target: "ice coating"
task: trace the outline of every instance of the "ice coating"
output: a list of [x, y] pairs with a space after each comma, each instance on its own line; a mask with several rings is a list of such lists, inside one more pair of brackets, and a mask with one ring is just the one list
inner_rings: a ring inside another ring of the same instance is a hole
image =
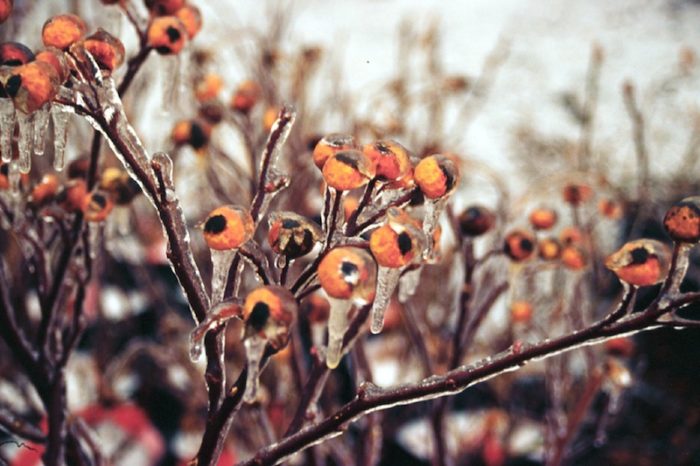
[[189, 340], [190, 346], [189, 354], [192, 361], [195, 362], [202, 356], [204, 338], [208, 332], [223, 325], [232, 318], [240, 316], [240, 308], [234, 301], [225, 301], [218, 304], [211, 309], [204, 320], [200, 324], [196, 326], [190, 334]]
[[67, 133], [69, 121], [71, 113], [57, 106], [53, 106], [50, 111], [54, 135], [54, 155], [53, 166], [56, 171], [62, 171], [65, 164], [65, 151], [67, 143]]
[[408, 301], [415, 293], [416, 290], [419, 283], [422, 267], [415, 268], [417, 269], [407, 271], [399, 280], [399, 291], [398, 296], [399, 302], [404, 303]]
[[342, 357], [342, 348], [344, 335], [349, 325], [349, 314], [353, 305], [351, 300], [344, 300], [328, 297], [330, 305], [330, 312], [328, 324], [328, 345], [326, 355], [326, 364], [329, 369], [335, 369], [339, 364]]
[[91, 259], [96, 259], [99, 250], [99, 246], [104, 226], [104, 222], [88, 222], [89, 236], [89, 254]]
[[423, 224], [423, 231], [425, 235], [427, 245], [422, 256], [427, 260], [431, 259], [433, 253], [434, 245], [433, 234], [439, 223], [440, 217], [446, 205], [446, 200], [444, 197], [443, 199], [433, 200], [426, 199], [425, 206], [425, 210]]
[[15, 123], [15, 109], [12, 100], [8, 98], [0, 98], [0, 150], [3, 162], [8, 163], [12, 158], [12, 141]]
[[220, 250], [210, 249], [212, 265], [211, 297], [211, 302], [214, 304], [218, 304], [223, 300], [226, 284], [227, 277], [237, 250]]
[[16, 114], [16, 118], [19, 130], [18, 147], [19, 157], [19, 171], [24, 174], [28, 173], [31, 169], [31, 160], [32, 152], [34, 123], [33, 116], [19, 111]]
[[377, 334], [381, 332], [384, 324], [384, 315], [390, 301], [390, 299], [398, 283], [402, 272], [406, 268], [394, 268], [379, 266], [378, 271], [376, 292], [371, 311], [371, 332]]
[[34, 153], [39, 156], [44, 155], [46, 135], [49, 123], [50, 108], [50, 104], [47, 104], [35, 112], [33, 117], [34, 121], [33, 136], [33, 143]]
[[243, 398], [244, 402], [249, 403], [254, 402], [257, 397], [259, 382], [260, 365], [265, 349], [268, 340], [258, 335], [253, 335], [245, 339], [244, 343], [246, 355], [247, 367], [247, 375], [246, 386]]

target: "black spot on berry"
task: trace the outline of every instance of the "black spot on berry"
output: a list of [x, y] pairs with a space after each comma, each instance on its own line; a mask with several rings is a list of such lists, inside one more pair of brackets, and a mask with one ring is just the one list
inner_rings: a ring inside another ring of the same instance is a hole
[[337, 160], [351, 167], [356, 170], [358, 169], [358, 163], [357, 159], [348, 154], [344, 152], [340, 152], [335, 156]]
[[351, 276], [356, 274], [359, 272], [358, 267], [354, 264], [350, 262], [343, 262], [341, 265], [341, 271], [343, 275], [347, 276]]
[[191, 127], [190, 142], [191, 146], [195, 149], [200, 149], [207, 145], [209, 139], [201, 125], [195, 122], [192, 122]]
[[226, 218], [222, 215], [215, 215], [206, 220], [204, 227], [204, 231], [207, 233], [216, 234], [220, 233], [225, 230], [226, 226]]
[[22, 83], [22, 79], [20, 75], [12, 75], [7, 81], [5, 85], [5, 92], [12, 97], [16, 96], [20, 88]]
[[299, 222], [297, 220], [291, 219], [284, 219], [282, 222], [282, 227], [288, 229], [296, 228], [300, 226]]
[[253, 329], [257, 331], [261, 331], [264, 327], [270, 315], [270, 308], [266, 303], [262, 302], [257, 302], [254, 306], [248, 318], [247, 322]]
[[105, 196], [99, 193], [94, 193], [91, 198], [91, 202], [96, 205], [101, 209], [105, 207], [107, 203], [107, 200]]
[[156, 50], [157, 52], [162, 55], [169, 54], [173, 51], [167, 46], [160, 46], [156, 48]]
[[398, 235], [398, 246], [400, 251], [402, 255], [405, 255], [412, 250], [412, 241], [410, 237], [406, 232], [403, 232]]
[[534, 250], [534, 244], [530, 239], [526, 238], [522, 238], [520, 241], [520, 247], [523, 251], [530, 252]]
[[631, 251], [632, 264], [642, 264], [646, 262], [649, 257], [649, 253], [644, 247], [640, 247]]
[[181, 37], [181, 33], [175, 27], [171, 26], [169, 26], [166, 30], [166, 35], [167, 33], [170, 42], [173, 43], [177, 42]]

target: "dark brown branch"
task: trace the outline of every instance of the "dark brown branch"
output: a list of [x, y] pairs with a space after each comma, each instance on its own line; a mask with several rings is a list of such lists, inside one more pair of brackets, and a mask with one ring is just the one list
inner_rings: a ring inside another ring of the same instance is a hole
[[375, 411], [456, 394], [475, 384], [485, 381], [504, 373], [516, 370], [531, 361], [547, 358], [588, 345], [597, 344], [611, 338], [653, 329], [659, 327], [658, 317], [679, 305], [680, 300], [675, 300], [667, 307], [652, 306], [643, 312], [629, 316], [610, 326], [603, 328], [593, 326], [550, 340], [546, 340], [531, 346], [518, 346], [501, 354], [470, 366], [466, 366], [453, 370], [442, 376], [434, 376], [416, 383], [383, 389], [370, 384], [363, 385], [358, 391], [356, 398], [325, 419], [285, 438], [276, 444], [262, 450], [252, 459], [239, 463], [238, 466], [251, 466], [274, 465], [291, 455], [328, 438], [341, 434], [347, 424], [363, 416]]

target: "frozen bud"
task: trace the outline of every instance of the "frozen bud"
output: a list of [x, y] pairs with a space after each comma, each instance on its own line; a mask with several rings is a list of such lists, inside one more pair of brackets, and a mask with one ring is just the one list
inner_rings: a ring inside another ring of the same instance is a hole
[[561, 251], [560, 255], [560, 259], [563, 265], [567, 268], [571, 270], [581, 270], [585, 268], [587, 264], [587, 260], [586, 255], [580, 247], [576, 246], [565, 246]]
[[534, 235], [528, 231], [522, 230], [514, 230], [506, 235], [504, 243], [504, 251], [510, 259], [516, 262], [527, 260], [533, 255], [535, 248], [535, 240]]
[[556, 239], [552, 238], [544, 238], [538, 242], [537, 248], [540, 259], [547, 261], [555, 260], [559, 258], [561, 253], [561, 245]]
[[225, 250], [236, 249], [240, 247], [252, 237], [255, 226], [253, 220], [248, 211], [240, 207], [229, 205], [225, 205], [212, 211], [204, 222], [202, 227], [205, 240], [207, 244], [211, 249], [218, 250]]
[[[252, 80], [243, 80], [238, 86], [232, 96], [230, 105], [233, 110], [243, 113], [248, 113], [260, 99], [262, 91], [258, 83]], [[271, 127], [278, 114], [278, 109], [273, 109], [270, 114], [274, 113], [272, 122], [268, 125]], [[264, 126], [268, 127], [267, 124]], [[266, 109], [270, 111], [271, 109]]]
[[202, 19], [200, 11], [198, 8], [192, 5], [186, 5], [176, 11], [175, 15], [184, 25], [190, 40], [196, 36], [201, 29], [202, 25]]
[[420, 259], [425, 240], [421, 231], [412, 224], [401, 223], [391, 220], [382, 226], [374, 230], [370, 237], [370, 249], [378, 265], [382, 267], [397, 268], [403, 267], [415, 261]]
[[216, 99], [222, 90], [224, 83], [221, 75], [210, 73], [202, 77], [200, 81], [196, 83], [195, 90], [195, 95], [198, 101], [205, 102]]
[[57, 176], [53, 174], [48, 174], [43, 176], [41, 180], [33, 188], [30, 199], [32, 204], [37, 206], [49, 202], [55, 198], [59, 190], [60, 184]]
[[372, 316], [371, 330], [374, 334], [381, 332], [384, 322], [384, 315], [394, 291], [399, 282], [402, 271], [409, 265], [421, 260], [426, 241], [422, 231], [412, 222], [404, 223], [397, 221], [390, 216], [389, 221], [382, 226], [373, 231], [370, 237], [370, 249], [378, 265], [377, 287], [371, 312]]
[[510, 308], [511, 320], [516, 323], [528, 323], [531, 321], [533, 314], [533, 306], [527, 301], [520, 301], [515, 301], [511, 304]]
[[363, 153], [357, 150], [347, 150], [338, 152], [331, 156], [326, 162], [323, 167], [323, 177], [329, 187], [333, 188], [339, 191], [352, 190], [366, 185], [376, 174], [374, 165], [368, 157]]
[[327, 160], [338, 152], [357, 149], [354, 137], [352, 135], [339, 133], [333, 133], [325, 136], [318, 141], [313, 149], [312, 156], [315, 165], [322, 170]]
[[199, 152], [208, 146], [210, 140], [212, 129], [211, 125], [204, 121], [195, 119], [193, 120], [182, 120], [176, 123], [172, 131], [171, 136], [174, 143], [179, 146], [188, 145]]
[[161, 55], [177, 54], [184, 48], [187, 38], [187, 32], [181, 20], [174, 16], [161, 16], [153, 19], [148, 27], [147, 34], [147, 42], [148, 46], [153, 48]]
[[89, 222], [100, 222], [105, 220], [111, 211], [114, 205], [107, 192], [101, 191], [94, 191], [85, 196], [82, 209], [84, 214], [85, 220]]
[[574, 206], [577, 206], [587, 201], [591, 198], [593, 194], [593, 189], [589, 186], [584, 184], [580, 184], [572, 183], [565, 186], [563, 190], [563, 197], [566, 202]]
[[140, 187], [137, 182], [130, 177], [126, 171], [116, 168], [107, 168], [103, 173], [100, 182], [100, 188], [109, 193], [115, 204], [123, 206], [129, 204], [141, 191]]
[[650, 286], [661, 282], [667, 274], [670, 264], [670, 250], [666, 245], [658, 241], [649, 239], [640, 239], [627, 243], [607, 258], [605, 264], [607, 268], [614, 272], [621, 281], [637, 287]]
[[253, 402], [257, 397], [260, 368], [265, 349], [268, 344], [275, 350], [279, 350], [286, 346], [289, 336], [289, 329], [297, 312], [297, 304], [291, 292], [285, 288], [273, 285], [261, 287], [254, 290], [246, 297], [243, 311], [245, 320], [244, 341], [248, 370], [247, 375], [246, 388], [243, 399], [247, 402]]
[[598, 204], [598, 210], [600, 214], [609, 219], [614, 220], [620, 219], [622, 217], [623, 213], [622, 205], [618, 202], [614, 200], [610, 199], [601, 199]]
[[4, 22], [8, 19], [12, 12], [13, 8], [13, 0], [0, 0], [0, 24]]
[[363, 146], [362, 150], [376, 166], [376, 175], [379, 180], [384, 181], [396, 181], [406, 176], [411, 170], [411, 165], [409, 153], [407, 149], [397, 142], [392, 140], [382, 140], [371, 144], [367, 144]]
[[198, 114], [203, 120], [212, 125], [216, 125], [222, 121], [224, 117], [224, 107], [220, 102], [216, 101], [208, 101], [203, 103], [199, 108]]
[[145, 0], [146, 7], [152, 14], [160, 16], [169, 15], [173, 14], [180, 9], [185, 5], [185, 0]]
[[372, 300], [375, 292], [376, 272], [376, 265], [371, 255], [363, 249], [352, 247], [336, 247], [327, 253], [320, 262], [318, 269], [318, 275], [321, 286], [330, 297], [343, 300], [351, 300], [366, 303]]
[[86, 185], [84, 179], [72, 179], [65, 184], [62, 189], [60, 189], [56, 199], [63, 209], [69, 212], [73, 212], [82, 211], [84, 202], [88, 194]]
[[283, 287], [274, 285], [270, 285], [257, 288], [248, 294], [245, 300], [243, 311], [243, 317], [245, 321], [245, 336], [257, 335], [268, 340], [275, 349], [280, 349], [287, 344], [288, 331], [297, 313], [297, 303], [290, 291]]
[[559, 239], [561, 243], [565, 246], [573, 245], [577, 245], [582, 243], [584, 239], [584, 235], [578, 228], [574, 227], [564, 227], [560, 232]]
[[4, 84], [4, 89], [8, 96], [12, 98], [16, 108], [26, 114], [32, 113], [39, 109], [52, 100], [56, 96], [60, 84], [58, 75], [52, 66], [44, 62], [35, 61], [17, 67], [13, 69], [11, 74]]
[[457, 186], [459, 182], [459, 171], [457, 166], [453, 159], [444, 155], [438, 154], [423, 158], [416, 166], [414, 172], [414, 177], [416, 182], [425, 196], [429, 199], [434, 200], [443, 198], [451, 194]]
[[495, 216], [493, 212], [485, 207], [477, 205], [469, 207], [463, 212], [460, 215], [458, 220], [461, 233], [465, 236], [472, 237], [477, 237], [489, 231], [495, 223]]
[[68, 78], [70, 73], [67, 62], [64, 55], [60, 50], [53, 48], [49, 48], [36, 54], [36, 61], [48, 63], [55, 70], [59, 78], [59, 81], [62, 85]]
[[558, 218], [556, 210], [545, 208], [539, 208], [534, 210], [530, 213], [529, 220], [532, 227], [536, 230], [548, 230], [552, 228], [556, 223]]
[[125, 49], [123, 44], [120, 40], [101, 28], [96, 32], [89, 36], [84, 40], [83, 45], [86, 51], [92, 55], [100, 69], [112, 72], [124, 62], [125, 56]]
[[42, 29], [42, 41], [46, 47], [53, 47], [63, 50], [67, 50], [72, 45], [82, 39], [86, 32], [86, 24], [81, 18], [73, 14], [62, 14], [50, 18], [44, 25]]
[[686, 243], [695, 243], [700, 241], [700, 196], [695, 196], [686, 198], [672, 206], [667, 212], [663, 221], [664, 226], [668, 234], [674, 241]]
[[322, 233], [319, 227], [312, 221], [293, 212], [277, 212], [270, 215], [269, 226], [268, 241], [273, 251], [277, 254], [284, 256], [288, 259], [295, 259], [309, 253], [320, 239]]
[[22, 44], [17, 42], [6, 42], [1, 44], [0, 45], [0, 65], [3, 66], [13, 67], [25, 64], [35, 59], [34, 53], [29, 48]]

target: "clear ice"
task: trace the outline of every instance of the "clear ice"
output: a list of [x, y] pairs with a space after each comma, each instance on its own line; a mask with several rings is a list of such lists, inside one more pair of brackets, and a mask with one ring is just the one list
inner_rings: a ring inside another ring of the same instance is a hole
[[378, 270], [376, 291], [374, 300], [371, 311], [371, 332], [377, 334], [381, 332], [384, 324], [384, 315], [390, 301], [390, 299], [399, 281], [403, 268], [392, 268], [380, 266]]
[[212, 270], [211, 293], [211, 301], [214, 305], [220, 303], [223, 299], [226, 286], [226, 281], [234, 258], [238, 250], [219, 250], [211, 249]]
[[224, 301], [213, 307], [202, 322], [194, 328], [190, 335], [189, 341], [190, 343], [190, 349], [189, 354], [192, 361], [196, 362], [202, 355], [204, 338], [208, 332], [223, 325], [229, 320], [240, 315], [239, 308], [235, 305], [233, 301]]
[[62, 171], [65, 164], [65, 152], [67, 141], [67, 133], [69, 121], [72, 113], [53, 105], [50, 112], [53, 125], [54, 139], [54, 157], [53, 166], [56, 171]]
[[257, 397], [259, 382], [260, 365], [264, 352], [268, 340], [256, 334], [245, 339], [244, 343], [246, 355], [247, 367], [247, 375], [246, 386], [243, 398], [244, 402], [249, 403], [253, 402]]
[[430, 200], [426, 199], [423, 223], [423, 231], [425, 235], [427, 247], [425, 249], [423, 255], [426, 260], [430, 260], [433, 254], [433, 250], [434, 246], [433, 241], [433, 234], [439, 223], [440, 216], [445, 206], [446, 199], [434, 200]]
[[12, 158], [12, 139], [14, 134], [15, 120], [15, 109], [12, 100], [8, 98], [0, 98], [0, 150], [3, 162], [8, 163]]
[[329, 369], [335, 369], [339, 364], [342, 357], [342, 348], [344, 335], [349, 325], [349, 314], [353, 305], [352, 301], [348, 300], [344, 300], [328, 297], [330, 305], [330, 312], [328, 324], [328, 346], [326, 354], [326, 364]]
[[24, 174], [28, 174], [31, 169], [31, 158], [33, 150], [32, 148], [33, 142], [34, 119], [32, 114], [25, 114], [19, 110], [16, 114], [16, 118], [19, 130], [18, 148], [19, 154], [19, 171]]
[[33, 145], [35, 154], [40, 156], [44, 154], [45, 148], [45, 142], [47, 130], [49, 124], [50, 104], [47, 104], [35, 112], [33, 117], [34, 121]]

